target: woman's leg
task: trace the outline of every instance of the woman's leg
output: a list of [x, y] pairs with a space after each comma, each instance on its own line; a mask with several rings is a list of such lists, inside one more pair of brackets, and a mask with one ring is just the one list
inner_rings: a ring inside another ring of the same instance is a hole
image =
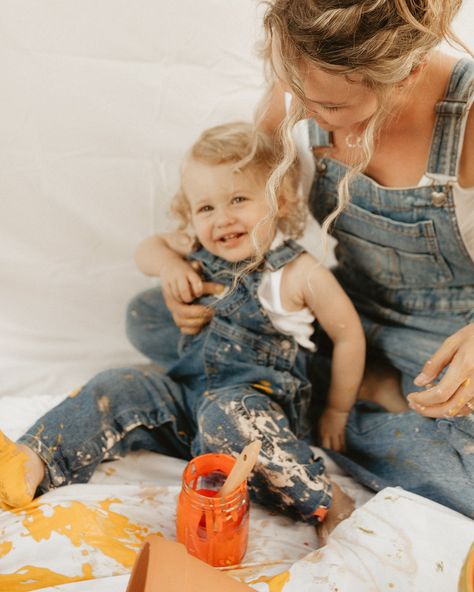
[[131, 343], [142, 353], [158, 365], [164, 373], [178, 360], [178, 344], [180, 333], [164, 301], [161, 289], [157, 287], [145, 291], [135, 296], [129, 304], [127, 311], [126, 324], [127, 335]]
[[254, 472], [249, 482], [251, 495], [258, 502], [268, 507], [276, 508], [300, 519], [313, 523], [318, 523], [318, 511], [322, 513], [331, 506], [331, 485], [325, 473], [323, 459], [315, 457], [309, 445], [296, 437], [289, 427], [288, 421], [280, 406], [267, 395], [249, 387], [234, 387], [213, 391], [207, 394], [197, 412], [198, 432], [192, 446], [193, 454], [200, 454], [210, 452], [223, 452], [236, 455], [250, 441], [258, 439], [263, 443]]
[[[347, 458], [331, 454], [338, 464], [367, 486], [377, 490], [387, 486], [399, 486], [447, 506], [474, 518], [474, 416], [436, 420], [424, 417], [411, 410], [403, 413], [391, 413], [377, 405], [360, 401], [354, 408], [350, 416], [346, 432]], [[400, 385], [405, 396], [417, 389], [413, 383], [414, 378], [442, 341], [442, 336], [410, 327], [378, 326], [369, 337], [369, 342], [385, 355], [389, 362], [400, 371]]]
[[[186, 458], [190, 457], [189, 444], [194, 428], [190, 421], [183, 389], [168, 378], [155, 371], [140, 371], [133, 369], [114, 369], [100, 373], [79, 390], [73, 393], [41, 418], [21, 437], [16, 445], [4, 439], [0, 439], [0, 500], [11, 506], [23, 505], [32, 499], [37, 485], [43, 491], [66, 484], [88, 482], [99, 462], [124, 456], [131, 450], [145, 449]], [[41, 483], [31, 482], [32, 474], [28, 459], [31, 455], [24, 446], [43, 462], [44, 474]], [[22, 483], [20, 496], [11, 489]]]
[[399, 486], [447, 506], [468, 516], [474, 517], [474, 415], [460, 418], [434, 420], [422, 417], [413, 411], [402, 413], [389, 413], [378, 405], [359, 401], [351, 412], [346, 433], [346, 456], [328, 452], [338, 464], [360, 481], [372, 489], [379, 490], [387, 486]]
[[[345, 455], [326, 450], [336, 463], [363, 484], [377, 491], [388, 486], [399, 486], [445, 505], [474, 518], [474, 413], [467, 417], [435, 420], [423, 417], [411, 410], [404, 412], [389, 412], [384, 407], [372, 402], [359, 401], [351, 412], [346, 432], [346, 451]], [[384, 327], [377, 325], [367, 328], [369, 342], [394, 367], [399, 369], [401, 390], [405, 396], [416, 389], [413, 380], [426, 360], [433, 354], [441, 340], [439, 336], [405, 327]], [[321, 377], [327, 376], [330, 368], [330, 355], [321, 355], [327, 351], [320, 346], [320, 354], [314, 357], [312, 372], [318, 379], [312, 383], [319, 385], [323, 382]]]

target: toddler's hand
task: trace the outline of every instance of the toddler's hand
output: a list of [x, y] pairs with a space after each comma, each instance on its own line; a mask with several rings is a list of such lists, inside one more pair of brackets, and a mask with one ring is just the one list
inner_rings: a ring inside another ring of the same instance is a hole
[[170, 263], [161, 268], [160, 275], [161, 286], [166, 299], [167, 295], [172, 297], [177, 301], [187, 303], [202, 295], [203, 291], [203, 283], [201, 278], [192, 265], [192, 264], [185, 260], [178, 260], [174, 258]]
[[320, 433], [322, 446], [338, 452], [343, 452], [345, 449], [345, 429], [347, 422], [349, 412], [342, 411], [329, 407], [327, 407], [322, 414], [320, 422]]

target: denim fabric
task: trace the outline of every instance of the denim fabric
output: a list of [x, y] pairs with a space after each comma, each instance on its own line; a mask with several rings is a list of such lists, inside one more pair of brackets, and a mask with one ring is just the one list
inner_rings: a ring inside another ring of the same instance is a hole
[[[360, 313], [367, 337], [369, 356], [384, 358], [401, 371], [405, 395], [415, 390], [413, 380], [423, 365], [447, 337], [474, 320], [474, 265], [461, 238], [455, 215], [451, 183], [457, 179], [463, 130], [462, 119], [473, 93], [474, 62], [465, 58], [457, 62], [445, 97], [438, 105], [427, 174], [445, 174], [446, 183], [420, 187], [384, 188], [363, 174], [359, 174], [351, 186], [351, 202], [333, 225], [338, 263], [335, 273]], [[433, 420], [424, 418], [413, 412], [393, 414], [361, 401], [352, 411], [347, 429], [347, 458], [334, 454], [337, 462], [368, 486], [378, 490], [385, 485], [399, 485], [474, 517], [474, 417]], [[320, 223], [336, 206], [338, 181], [346, 172], [346, 166], [329, 157], [330, 136], [310, 120], [310, 140], [316, 160], [316, 174], [309, 204], [315, 217]]]
[[213, 307], [213, 320], [196, 336], [179, 336], [158, 290], [150, 290], [136, 297], [128, 309], [128, 331], [133, 343], [159, 366], [145, 370], [129, 369], [109, 370], [100, 374], [38, 421], [20, 440], [35, 450], [45, 462], [48, 470], [42, 489], [67, 483], [88, 481], [99, 462], [125, 455], [131, 450], [143, 448], [186, 458], [208, 452], [238, 453], [246, 443], [256, 438], [263, 442], [256, 469], [250, 481], [251, 496], [259, 502], [310, 522], [316, 522], [315, 511], [331, 504], [331, 486], [324, 472], [324, 462], [315, 456], [304, 439], [309, 433], [308, 412], [311, 396], [311, 386], [306, 377], [311, 352], [299, 348], [294, 338], [276, 330], [260, 305], [257, 293], [263, 269], [276, 270], [297, 257], [304, 249], [292, 241], [288, 241], [266, 254], [264, 266], [243, 276], [234, 287], [235, 267], [201, 248], [190, 257], [201, 263], [204, 279], [227, 285], [227, 294], [219, 298], [204, 297], [199, 301]]

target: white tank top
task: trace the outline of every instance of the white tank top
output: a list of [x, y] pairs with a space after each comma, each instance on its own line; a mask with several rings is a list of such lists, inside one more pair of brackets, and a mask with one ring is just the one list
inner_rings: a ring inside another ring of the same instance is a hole
[[[315, 346], [310, 338], [314, 331], [313, 324], [315, 318], [310, 309], [305, 307], [297, 311], [288, 311], [284, 309], [281, 300], [281, 284], [284, 266], [276, 271], [267, 271], [263, 273], [262, 279], [257, 292], [261, 304], [275, 328], [284, 334], [293, 336], [299, 345], [311, 351], [315, 351]], [[278, 232], [271, 246], [272, 249], [282, 243], [285, 238]]]

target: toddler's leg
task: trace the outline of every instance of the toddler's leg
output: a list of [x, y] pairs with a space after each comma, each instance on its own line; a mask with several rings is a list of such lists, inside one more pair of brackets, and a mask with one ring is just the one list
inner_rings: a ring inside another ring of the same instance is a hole
[[236, 455], [248, 443], [256, 438], [262, 441], [262, 448], [253, 474], [249, 482], [251, 494], [256, 501], [268, 507], [277, 508], [298, 518], [311, 523], [317, 523], [320, 516], [324, 516], [331, 503], [331, 485], [324, 471], [324, 464], [322, 458], [315, 458], [311, 449], [304, 441], [298, 440], [289, 427], [288, 421], [280, 406], [267, 395], [250, 388], [235, 387], [212, 392], [207, 395], [198, 411], [198, 433], [192, 447], [194, 454], [213, 452], [222, 452]]
[[[126, 455], [131, 450], [146, 449], [182, 457], [189, 458], [189, 433], [193, 429], [188, 420], [188, 412], [181, 387], [157, 372], [131, 369], [115, 369], [100, 373], [76, 393], [72, 394], [56, 407], [46, 414], [20, 438], [19, 445], [28, 447], [44, 464], [44, 478], [39, 486], [42, 491], [75, 482], [88, 482], [99, 462]], [[32, 489], [39, 483], [32, 476], [24, 449], [7, 442], [4, 455], [0, 457], [0, 475], [7, 473], [10, 477], [2, 482], [8, 485], [6, 492], [0, 491], [0, 499], [17, 506], [27, 503], [34, 493]], [[10, 488], [22, 474], [32, 486], [23, 488], [21, 496], [14, 496]]]

